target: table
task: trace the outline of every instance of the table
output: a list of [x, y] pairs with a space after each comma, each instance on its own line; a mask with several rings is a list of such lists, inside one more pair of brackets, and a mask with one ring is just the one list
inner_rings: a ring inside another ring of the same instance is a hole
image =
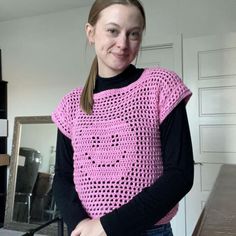
[[225, 236], [227, 235], [232, 236], [236, 236], [236, 175], [236, 165], [227, 165], [222, 165], [218, 176], [208, 199], [199, 219], [197, 224], [192, 235], [193, 236]]

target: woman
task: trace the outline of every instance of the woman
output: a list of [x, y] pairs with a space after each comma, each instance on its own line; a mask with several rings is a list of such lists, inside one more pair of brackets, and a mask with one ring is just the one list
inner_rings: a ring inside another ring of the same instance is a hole
[[161, 235], [172, 236], [170, 221], [176, 213], [178, 208], [178, 203], [192, 187], [193, 179], [193, 161], [191, 141], [185, 107], [191, 93], [174, 72], [161, 68], [154, 68], [138, 69], [130, 63], [137, 57], [146, 23], [144, 9], [138, 0], [96, 0], [92, 6], [85, 29], [89, 44], [94, 46], [96, 55], [87, 82], [83, 89], [77, 88], [65, 96], [51, 117], [58, 127], [57, 153], [55, 174], [53, 188], [57, 205], [65, 221], [72, 236], [110, 236], [151, 235], [156, 236]]

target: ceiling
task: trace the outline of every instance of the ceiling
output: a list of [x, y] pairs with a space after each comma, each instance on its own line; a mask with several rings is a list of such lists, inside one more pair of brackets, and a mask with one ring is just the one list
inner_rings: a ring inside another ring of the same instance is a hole
[[93, 0], [0, 0], [0, 22], [5, 21], [21, 18], [45, 14], [62, 11], [80, 7], [89, 6], [95, 1]]

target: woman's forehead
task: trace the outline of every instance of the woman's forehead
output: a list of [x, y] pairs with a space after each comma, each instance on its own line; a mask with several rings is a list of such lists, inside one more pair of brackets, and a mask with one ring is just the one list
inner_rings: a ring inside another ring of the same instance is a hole
[[101, 23], [106, 24], [112, 23], [115, 24], [134, 24], [137, 26], [135, 27], [140, 27], [143, 23], [143, 18], [139, 9], [136, 6], [130, 5], [114, 4], [104, 9], [100, 12], [98, 21], [97, 24], [100, 20]]

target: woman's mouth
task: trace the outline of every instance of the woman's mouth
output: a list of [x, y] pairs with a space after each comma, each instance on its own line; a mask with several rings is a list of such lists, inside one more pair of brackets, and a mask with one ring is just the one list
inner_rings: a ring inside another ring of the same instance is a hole
[[121, 59], [124, 58], [125, 58], [129, 55], [127, 54], [121, 53], [111, 52], [113, 55], [114, 56], [117, 58]]

